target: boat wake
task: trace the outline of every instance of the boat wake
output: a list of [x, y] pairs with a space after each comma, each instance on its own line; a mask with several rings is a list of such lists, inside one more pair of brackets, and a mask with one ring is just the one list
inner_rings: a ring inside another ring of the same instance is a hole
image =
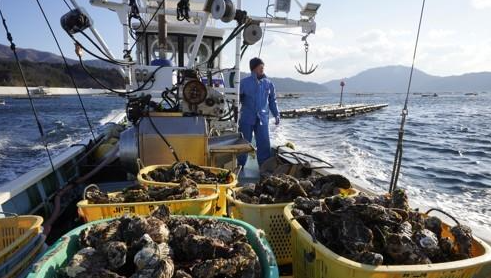
[[121, 109], [114, 109], [110, 111], [109, 114], [108, 114], [100, 120], [99, 121], [99, 125], [101, 125], [101, 126], [107, 123], [111, 122], [118, 116], [123, 112], [125, 111]]
[[[330, 123], [323, 123], [313, 119], [308, 120], [301, 120], [283, 121], [282, 126], [271, 128], [272, 140], [273, 145], [283, 145], [289, 142], [296, 143], [296, 150], [315, 155], [333, 164], [337, 170], [352, 177], [364, 187], [379, 193], [387, 192], [390, 181], [395, 140], [381, 137], [378, 141], [382, 140], [386, 141], [377, 143], [375, 139], [367, 140], [359, 140], [363, 138], [358, 128], [348, 127], [349, 123], [338, 123], [337, 127], [327, 127]], [[440, 156], [455, 155], [454, 151], [440, 147], [432, 148], [428, 141], [424, 143], [430, 147], [422, 152], [426, 154], [416, 158], [407, 153], [403, 161], [402, 173], [399, 179], [398, 187], [406, 189], [413, 206], [424, 208], [439, 208], [448, 212], [474, 229], [490, 234], [491, 230], [491, 208], [488, 203], [491, 198], [491, 191], [489, 185], [484, 182], [486, 174], [464, 172], [458, 168], [433, 162], [425, 163], [421, 162], [428, 153], [436, 153]], [[423, 167], [411, 167], [420, 163]], [[339, 131], [341, 125], [347, 125]], [[339, 133], [332, 133], [334, 129]]]

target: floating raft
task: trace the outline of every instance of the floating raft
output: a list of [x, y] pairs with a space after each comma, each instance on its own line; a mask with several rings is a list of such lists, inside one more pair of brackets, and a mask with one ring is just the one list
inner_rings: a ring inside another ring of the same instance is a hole
[[321, 119], [337, 119], [342, 118], [349, 117], [370, 112], [381, 109], [388, 106], [388, 104], [355, 104], [345, 105], [339, 106], [339, 104], [326, 104], [328, 105], [315, 106], [297, 109], [281, 111], [280, 113], [283, 118], [295, 118], [303, 116], [314, 116]]

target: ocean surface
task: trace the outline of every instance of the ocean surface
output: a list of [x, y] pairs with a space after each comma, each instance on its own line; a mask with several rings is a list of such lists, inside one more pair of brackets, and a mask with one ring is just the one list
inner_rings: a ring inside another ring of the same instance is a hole
[[[462, 93], [442, 93], [437, 97], [423, 97], [411, 94], [404, 144], [404, 154], [399, 187], [406, 188], [415, 204], [442, 208], [467, 223], [491, 232], [491, 93], [480, 93], [476, 96], [467, 96]], [[270, 125], [272, 141], [277, 144], [293, 142], [299, 150], [315, 154], [332, 163], [335, 167], [380, 192], [386, 191], [389, 184], [404, 96], [400, 94], [377, 93], [363, 96], [348, 93], [344, 97], [344, 103], [388, 103], [389, 107], [372, 113], [336, 121], [327, 121], [309, 117], [294, 119], [283, 119], [280, 126]], [[0, 107], [0, 184], [11, 180], [47, 159], [27, 100], [7, 99], [7, 104]], [[77, 97], [64, 96], [56, 99], [36, 99], [35, 104], [47, 133], [50, 148], [55, 154], [89, 134]], [[96, 126], [106, 123], [124, 109], [124, 100], [112, 97], [82, 96], [92, 123]], [[319, 93], [304, 93], [297, 99], [279, 99], [280, 109], [285, 109], [339, 102], [339, 94]]]

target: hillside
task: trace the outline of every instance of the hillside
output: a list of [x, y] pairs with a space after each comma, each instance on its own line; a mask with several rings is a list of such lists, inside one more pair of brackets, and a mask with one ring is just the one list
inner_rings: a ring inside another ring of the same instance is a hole
[[[73, 87], [71, 80], [66, 72], [64, 64], [51, 63], [45, 62], [35, 62], [23, 61], [22, 66], [29, 86], [62, 87]], [[24, 86], [20, 73], [15, 62], [11, 61], [0, 61], [0, 86]], [[111, 88], [123, 88], [123, 77], [114, 69], [104, 69], [88, 67], [89, 71], [105, 85]], [[75, 79], [76, 83], [79, 88], [101, 88], [98, 84], [86, 74], [79, 64], [70, 66]]]
[[[58, 64], [62, 64], [63, 60], [61, 56], [50, 52], [41, 51], [32, 49], [16, 48], [19, 59], [23, 61]], [[14, 56], [9, 46], [4, 45], [0, 44], [0, 61], [14, 61]], [[115, 68], [116, 66], [107, 62], [99, 60], [84, 60], [85, 65], [100, 68]], [[67, 62], [71, 65], [78, 64], [80, 61], [68, 58], [67, 58]]]
[[[345, 90], [349, 92], [405, 92], [407, 89], [408, 80], [411, 68], [403, 66], [387, 66], [385, 67], [374, 68], [363, 71], [352, 77], [345, 79], [346, 85]], [[416, 68], [413, 73], [413, 81], [411, 87], [411, 91], [416, 92], [433, 92], [456, 91], [483, 91], [491, 90], [491, 72], [474, 73], [470, 73], [462, 75], [442, 77], [438, 76], [430, 75]], [[338, 92], [339, 88], [340, 79], [327, 82], [323, 84], [329, 91]]]
[[[313, 82], [307, 82], [298, 80], [291, 78], [283, 78], [275, 77], [267, 76], [274, 84], [277, 92], [281, 93], [284, 92], [305, 92], [320, 91], [324, 91], [327, 89], [323, 85]], [[241, 72], [241, 79], [250, 75], [248, 73]]]
[[[351, 77], [344, 79], [347, 85], [344, 89], [348, 92], [394, 92], [398, 93], [406, 91], [410, 68], [403, 66], [386, 66], [365, 70]], [[415, 68], [411, 92], [474, 91], [491, 91], [491, 72], [470, 73], [459, 75], [442, 77], [428, 74]], [[63, 60], [59, 55], [38, 50], [17, 48], [18, 54], [22, 61], [29, 66], [28, 74], [32, 86], [53, 86], [72, 87], [64, 71]], [[274, 82], [278, 92], [303, 92], [322, 91], [339, 92], [340, 79], [333, 80], [322, 84], [311, 82], [307, 82], [291, 78], [269, 77]], [[20, 80], [17, 74], [17, 69], [12, 67], [13, 55], [9, 47], [0, 44], [0, 85], [19, 85]], [[119, 88], [122, 83], [122, 79], [114, 69], [114, 65], [98, 60], [86, 60], [85, 64], [92, 67], [91, 71], [101, 79]], [[97, 84], [84, 73], [78, 64], [78, 60], [68, 59], [68, 63], [73, 66], [77, 76], [77, 83], [82, 87], [98, 88]], [[241, 73], [242, 78], [248, 73]]]

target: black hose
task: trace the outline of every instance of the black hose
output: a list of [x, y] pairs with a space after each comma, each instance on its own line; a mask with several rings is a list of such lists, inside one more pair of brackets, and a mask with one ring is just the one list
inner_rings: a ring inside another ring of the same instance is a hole
[[[119, 92], [111, 88], [110, 88], [104, 84], [93, 75], [86, 67], [81, 57], [82, 56], [78, 56], [80, 64], [81, 65], [83, 70], [87, 73], [87, 75], [91, 78], [98, 84], [102, 87], [108, 90], [121, 96], [122, 96], [134, 93], [139, 91], [146, 90], [150, 89], [153, 85], [154, 81], [154, 76], [157, 71], [159, 70], [164, 66], [161, 66], [154, 70], [149, 78], [140, 86], [136, 89], [131, 91], [123, 92]], [[149, 88], [145, 88], [145, 86], [151, 81], [153, 82]]]
[[165, 143], [171, 152], [177, 162], [181, 161], [180, 160], [177, 154], [172, 146], [162, 133], [159, 130], [154, 123], [151, 116], [149, 115], [148, 117], [149, 121], [153, 128], [157, 133], [160, 137]]
[[100, 57], [102, 56], [97, 55], [86, 48], [77, 40], [75, 39], [73, 35], [70, 34], [70, 35], [74, 41], [80, 45], [83, 49], [93, 56], [97, 58], [116, 65], [125, 66], [133, 65], [136, 63], [134, 62], [118, 61], [111, 57], [89, 36], [83, 31], [79, 32], [100, 52], [104, 55], [105, 58]]
[[214, 60], [227, 44], [231, 41], [238, 35], [242, 32], [243, 29], [249, 25], [249, 23], [245, 23], [247, 24], [240, 24], [235, 27], [229, 36], [225, 41], [224, 43], [223, 43], [211, 54], [209, 59], [207, 63], [208, 68], [212, 68], [213, 66], [213, 62]]

